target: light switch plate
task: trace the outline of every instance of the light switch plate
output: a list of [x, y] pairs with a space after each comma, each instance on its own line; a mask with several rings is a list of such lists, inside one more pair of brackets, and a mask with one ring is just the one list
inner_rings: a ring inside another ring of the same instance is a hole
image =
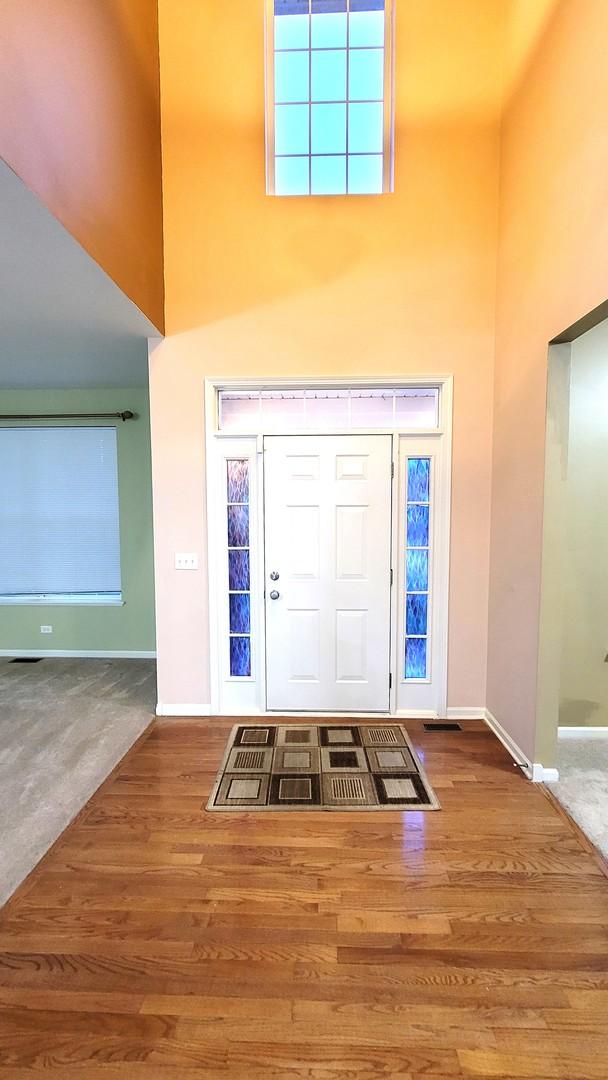
[[182, 570], [198, 570], [198, 553], [191, 553], [175, 552], [175, 569]]

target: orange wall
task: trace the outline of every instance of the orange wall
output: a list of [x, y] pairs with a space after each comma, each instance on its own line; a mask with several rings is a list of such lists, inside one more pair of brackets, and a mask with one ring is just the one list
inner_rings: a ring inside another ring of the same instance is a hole
[[158, 328], [163, 328], [162, 207], [159, 99], [157, 7], [156, 0], [1, 0], [0, 17], [0, 155]]
[[[485, 703], [498, 146], [495, 53], [501, 30], [502, 5], [463, 1], [456, 19], [452, 0], [399, 0], [397, 16], [396, 131], [396, 193], [385, 197], [279, 199], [264, 195], [264, 29], [262, 0], [217, 3], [210, 0], [181, 0], [177, 19], [173, 0], [160, 0], [167, 323], [170, 336], [153, 352], [151, 382], [160, 700], [165, 703], [209, 702], [207, 587], [204, 542], [204, 448], [203, 393], [205, 375], [395, 375], [454, 372], [455, 384], [449, 683], [450, 705], [481, 706]], [[201, 551], [199, 574], [173, 571], [174, 551]], [[437, 49], [449, 60], [444, 69], [437, 62]]]
[[605, 0], [561, 0], [505, 119], [502, 142], [496, 369], [495, 380], [493, 484], [488, 676], [488, 707], [526, 752], [549, 766], [552, 744], [535, 737], [535, 723], [547, 360], [548, 341], [608, 297], [608, 126], [606, 116], [608, 97], [608, 5]]

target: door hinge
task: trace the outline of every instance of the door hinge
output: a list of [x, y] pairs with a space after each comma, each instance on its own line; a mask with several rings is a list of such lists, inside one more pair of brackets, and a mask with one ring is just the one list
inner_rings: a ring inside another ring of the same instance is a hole
[[391, 588], [393, 586], [394, 578], [393, 568], [391, 568], [390, 571], [390, 584]]
[[391, 478], [394, 478], [395, 474], [395, 466], [393, 461], [391, 464]]
[[392, 687], [392, 673], [389, 673], [389, 691]]

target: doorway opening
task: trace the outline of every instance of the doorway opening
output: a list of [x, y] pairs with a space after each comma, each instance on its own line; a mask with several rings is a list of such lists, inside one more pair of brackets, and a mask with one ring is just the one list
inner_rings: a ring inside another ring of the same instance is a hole
[[608, 571], [604, 555], [608, 541], [608, 508], [604, 496], [608, 451], [608, 414], [605, 407], [608, 394], [608, 322], [606, 318], [592, 326], [584, 323], [571, 339], [552, 343], [549, 348], [542, 573], [537, 720], [537, 757], [557, 766], [553, 792], [602, 852], [608, 853], [608, 785], [605, 780], [608, 757], [608, 638], [605, 615], [608, 598]]

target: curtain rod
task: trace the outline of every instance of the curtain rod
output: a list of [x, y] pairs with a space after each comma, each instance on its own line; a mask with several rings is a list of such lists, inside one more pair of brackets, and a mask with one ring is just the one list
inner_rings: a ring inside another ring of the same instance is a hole
[[127, 411], [108, 413], [74, 413], [52, 414], [0, 414], [0, 421], [21, 420], [19, 421], [36, 420], [82, 419], [119, 419], [125, 421], [136, 418], [136, 414], [127, 410]]

